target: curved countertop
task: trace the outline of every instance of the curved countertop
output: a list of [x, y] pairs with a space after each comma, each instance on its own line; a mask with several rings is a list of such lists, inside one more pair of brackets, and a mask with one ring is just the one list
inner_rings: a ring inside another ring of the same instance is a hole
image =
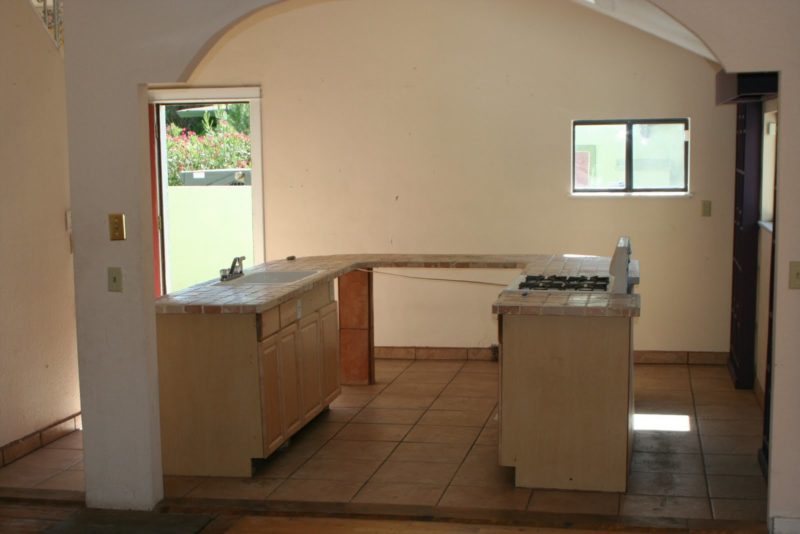
[[[278, 271], [282, 272], [317, 271], [316, 273], [295, 282], [269, 284], [257, 283], [242, 283], [241, 278], [226, 282], [210, 280], [164, 296], [156, 300], [156, 313], [161, 314], [244, 314], [261, 313], [354, 270], [378, 268], [467, 268], [518, 269], [524, 274], [557, 274], [575, 276], [607, 275], [610, 258], [597, 256], [555, 255], [529, 255], [403, 254], [351, 254], [303, 257], [297, 259], [272, 261], [246, 270], [245, 274]], [[508, 289], [502, 292], [492, 307], [494, 314], [552, 315], [639, 316], [640, 300], [638, 294], [614, 294], [602, 292], [589, 293], [556, 291], [536, 292], [522, 292]], [[630, 284], [638, 283], [638, 262], [632, 262]]]

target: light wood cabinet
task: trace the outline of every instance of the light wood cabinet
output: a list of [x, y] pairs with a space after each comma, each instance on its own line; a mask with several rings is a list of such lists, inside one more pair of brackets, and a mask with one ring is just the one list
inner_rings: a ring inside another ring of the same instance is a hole
[[631, 321], [629, 317], [596, 317], [503, 315], [500, 319], [501, 329], [499, 463], [515, 467], [515, 484], [522, 487], [619, 492], [625, 492], [632, 440], [631, 425], [633, 410]]
[[321, 285], [293, 300], [259, 314], [161, 314], [157, 316], [159, 375], [163, 469], [169, 475], [222, 476], [252, 476], [251, 459], [268, 456], [326, 407], [339, 393], [339, 351], [337, 303], [332, 301], [332, 286]]
[[322, 375], [322, 351], [320, 335], [320, 326], [319, 313], [315, 313], [299, 322], [298, 326], [297, 343], [298, 358], [297, 367], [299, 373], [300, 399], [302, 410], [302, 418], [304, 422], [309, 421], [322, 410], [322, 391], [321, 387]]

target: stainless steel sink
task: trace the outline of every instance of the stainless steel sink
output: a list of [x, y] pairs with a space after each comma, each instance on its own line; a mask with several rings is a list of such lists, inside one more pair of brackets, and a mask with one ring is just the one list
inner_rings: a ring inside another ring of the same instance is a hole
[[244, 275], [238, 278], [228, 281], [222, 283], [226, 285], [255, 284], [280, 284], [296, 282], [303, 279], [318, 273], [320, 271], [263, 271]]

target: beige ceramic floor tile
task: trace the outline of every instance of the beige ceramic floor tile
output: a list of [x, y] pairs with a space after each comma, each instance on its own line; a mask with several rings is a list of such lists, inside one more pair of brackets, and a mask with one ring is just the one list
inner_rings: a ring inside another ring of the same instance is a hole
[[453, 479], [450, 485], [502, 488], [514, 488], [514, 468], [501, 466], [498, 463], [498, 447], [474, 445]]
[[393, 382], [392, 384], [388, 385], [384, 391], [385, 394], [390, 395], [409, 395], [432, 396], [438, 396], [446, 386], [446, 384], [438, 384], [410, 382], [402, 383]]
[[417, 443], [401, 442], [392, 453], [389, 460], [400, 462], [438, 462], [456, 464], [460, 464], [466, 456], [470, 448], [469, 444], [426, 443]]
[[420, 419], [419, 424], [426, 425], [460, 426], [469, 427], [483, 427], [488, 417], [487, 413], [468, 411], [442, 410], [428, 410]]
[[634, 431], [634, 451], [668, 453], [690, 453], [694, 454], [700, 452], [700, 442], [696, 432], [692, 431], [688, 432], [637, 431]]
[[482, 429], [481, 433], [475, 443], [477, 445], [492, 446], [497, 447], [499, 444], [499, 427], [495, 425], [493, 426], [488, 426], [488, 425]]
[[366, 393], [351, 393], [339, 395], [330, 405], [333, 408], [361, 408], [371, 402], [376, 397], [372, 394]]
[[291, 443], [286, 449], [280, 450], [274, 453], [265, 461], [259, 464], [256, 471], [256, 476], [261, 477], [282, 479], [288, 477], [295, 471], [323, 446], [324, 442], [319, 442], [310, 441], [303, 443]]
[[700, 390], [696, 390], [694, 394], [695, 404], [700, 405], [719, 404], [731, 406], [758, 406], [758, 402], [753, 391], [740, 390], [726, 391]]
[[707, 405], [695, 405], [696, 417], [703, 419], [729, 419], [734, 420], [759, 418], [763, 415], [760, 407], [756, 404], [738, 405], [736, 406], [728, 404], [709, 404]]
[[339, 433], [346, 425], [346, 423], [340, 422], [326, 422], [321, 420], [315, 419], [294, 435], [291, 439], [293, 443], [318, 442], [323, 442], [328, 440]]
[[410, 442], [434, 443], [469, 444], [473, 443], [477, 437], [481, 429], [476, 427], [435, 426], [429, 425], [422, 425], [416, 424], [405, 437], [403, 441]]
[[433, 402], [436, 398], [435, 396], [403, 395], [382, 393], [369, 403], [368, 408], [383, 408], [406, 409], [427, 409]]
[[82, 430], [78, 430], [56, 440], [45, 446], [45, 448], [77, 449], [82, 451], [83, 447], [83, 435]]
[[353, 419], [354, 416], [360, 412], [360, 408], [354, 407], [349, 408], [339, 407], [332, 407], [324, 411], [316, 418], [322, 422], [331, 422], [346, 423]]
[[411, 383], [420, 384], [436, 384], [444, 386], [448, 383], [455, 377], [456, 373], [455, 371], [406, 371], [400, 375], [395, 379], [394, 384], [407, 384]]
[[409, 366], [409, 370], [416, 371], [446, 371], [457, 372], [464, 366], [465, 361], [460, 360], [456, 361], [416, 360]]
[[631, 472], [628, 478], [628, 484], [627, 495], [663, 495], [689, 497], [707, 497], [706, 481], [703, 475], [691, 474], [677, 474], [665, 472]]
[[452, 463], [430, 462], [401, 462], [389, 460], [382, 465], [370, 480], [374, 482], [391, 483], [407, 483], [445, 486], [449, 483], [459, 464]]
[[375, 460], [344, 458], [319, 458], [313, 457], [292, 474], [290, 478], [297, 479], [330, 480], [353, 482], [364, 482], [371, 477], [381, 464], [381, 460]]
[[337, 439], [346, 440], [390, 441], [401, 441], [412, 427], [412, 425], [357, 423], [350, 423], [337, 434]]
[[441, 396], [444, 397], [476, 397], [497, 399], [498, 395], [498, 384], [463, 384], [455, 384], [451, 383], [442, 391]]
[[715, 519], [727, 520], [750, 521], [765, 521], [767, 517], [766, 500], [721, 499], [711, 498], [711, 505]]
[[631, 461], [631, 472], [660, 472], [682, 474], [703, 474], [703, 461], [700, 454], [661, 453], [634, 452]]
[[457, 486], [451, 485], [446, 491], [439, 504], [440, 507], [493, 509], [500, 510], [525, 510], [531, 495], [531, 490], [527, 488], [508, 487], [504, 488], [476, 486]]
[[16, 461], [14, 464], [20, 466], [40, 467], [40, 468], [64, 470], [77, 463], [83, 460], [83, 451], [75, 449], [47, 448], [41, 448]]
[[706, 419], [698, 419], [698, 425], [700, 436], [762, 436], [763, 430], [763, 418], [759, 418], [728, 420]]
[[691, 377], [691, 384], [693, 391], [697, 392], [704, 391], [736, 391], [731, 378], [699, 378]]
[[447, 397], [439, 397], [430, 407], [431, 410], [466, 410], [478, 412], [483, 412], [490, 413], [497, 405], [497, 400], [492, 398], [478, 397], [469, 397], [449, 396]]
[[337, 438], [326, 443], [314, 456], [316, 458], [334, 458], [349, 459], [384, 460], [390, 455], [397, 445], [395, 442], [381, 441], [347, 440], [341, 440]]
[[425, 411], [421, 409], [393, 409], [389, 408], [383, 409], [363, 408], [353, 420], [354, 423], [378, 423], [401, 424], [412, 424], [416, 423]]
[[762, 440], [760, 436], [701, 436], [704, 454], [719, 454], [750, 455], [757, 454], [762, 444]]
[[179, 498], [184, 497], [191, 491], [199, 486], [205, 479], [204, 477], [176, 476], [168, 476], [163, 476], [164, 486], [164, 493], [166, 498]]
[[314, 502], [349, 502], [356, 493], [362, 487], [362, 482], [348, 482], [342, 481], [289, 479], [284, 481], [269, 495], [268, 500]]
[[84, 471], [74, 470], [63, 471], [44, 481], [36, 484], [35, 489], [41, 489], [85, 492], [85, 484]]
[[61, 469], [46, 468], [35, 466], [30, 466], [20, 465], [16, 462], [0, 469], [0, 487], [19, 488], [29, 488], [61, 472]]
[[280, 480], [264, 478], [218, 478], [208, 478], [195, 488], [188, 493], [187, 497], [192, 498], [221, 499], [263, 500], [280, 484]]
[[405, 505], [435, 506], [446, 487], [443, 485], [439, 486], [405, 483], [386, 483], [369, 481], [353, 499], [353, 503], [379, 503]]
[[731, 381], [730, 373], [726, 365], [690, 365], [688, 369], [692, 378], [709, 379], [726, 379]]
[[708, 475], [708, 488], [709, 494], [712, 498], [733, 499], [744, 499], [761, 500], [766, 499], [766, 485], [764, 479], [760, 476], [741, 476], [719, 475]]
[[567, 514], [572, 513], [587, 514], [610, 515], [618, 515], [620, 495], [616, 493], [548, 490], [534, 490], [528, 507], [529, 511]]
[[476, 373], [499, 374], [499, 366], [498, 362], [490, 361], [467, 361], [461, 369], [459, 373]]
[[699, 519], [711, 519], [711, 512], [708, 498], [663, 496], [633, 495], [621, 495], [620, 515], [630, 517], [642, 516], [647, 517], [665, 517]]
[[706, 473], [710, 475], [727, 475], [750, 476], [762, 476], [761, 470], [757, 455], [753, 454], [749, 455], [725, 455], [707, 454], [704, 456]]

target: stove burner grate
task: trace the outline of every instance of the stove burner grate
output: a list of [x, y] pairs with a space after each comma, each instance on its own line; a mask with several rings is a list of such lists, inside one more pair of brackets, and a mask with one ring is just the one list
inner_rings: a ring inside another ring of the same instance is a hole
[[519, 289], [524, 290], [550, 290], [573, 291], [606, 291], [609, 281], [609, 277], [597, 276], [575, 276], [553, 275], [548, 276], [540, 275], [527, 275], [524, 280], [519, 285]]

